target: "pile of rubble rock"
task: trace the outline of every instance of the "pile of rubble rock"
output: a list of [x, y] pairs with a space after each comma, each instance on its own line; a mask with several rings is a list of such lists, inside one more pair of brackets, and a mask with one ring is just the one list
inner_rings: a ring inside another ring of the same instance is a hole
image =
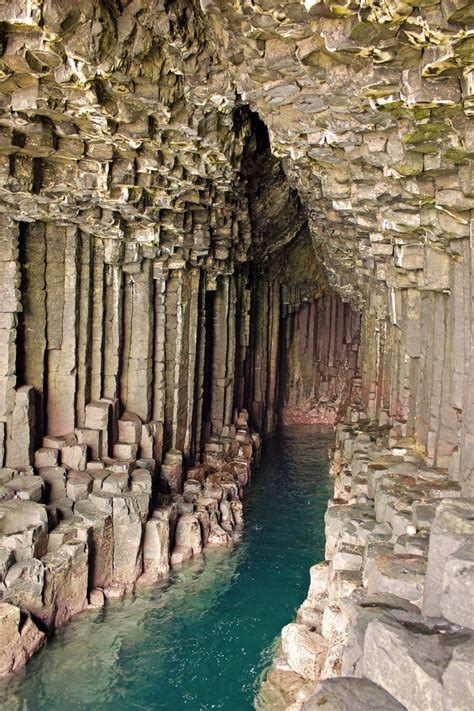
[[103, 606], [106, 598], [121, 596], [138, 585], [151, 584], [174, 566], [201, 554], [208, 546], [229, 546], [238, 534], [242, 519], [242, 489], [249, 481], [252, 463], [259, 450], [259, 436], [250, 432], [246, 410], [235, 416], [235, 424], [210, 439], [205, 446], [201, 464], [184, 470], [182, 452], [175, 450], [168, 451], [160, 468], [160, 437], [156, 423], [143, 424], [135, 413], [126, 413], [117, 418], [117, 403], [105, 398], [86, 406], [86, 426], [69, 435], [43, 438], [43, 446], [33, 454], [35, 466], [19, 471], [8, 468], [0, 469], [0, 677], [23, 666], [31, 655], [41, 647], [49, 633], [82, 610]]
[[282, 656], [275, 660], [259, 694], [258, 707], [311, 711], [323, 705], [327, 709], [407, 709], [417, 711], [471, 708], [474, 691], [472, 668], [474, 661], [474, 499], [461, 496], [460, 488], [444, 470], [426, 467], [411, 438], [396, 439], [391, 430], [360, 424], [339, 424], [332, 464], [336, 488], [326, 514], [326, 560], [312, 567], [308, 596], [298, 611], [296, 621], [282, 630]]

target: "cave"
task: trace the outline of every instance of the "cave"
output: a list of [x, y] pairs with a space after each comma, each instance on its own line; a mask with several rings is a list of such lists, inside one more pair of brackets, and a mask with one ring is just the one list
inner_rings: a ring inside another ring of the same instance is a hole
[[[186, 588], [202, 561], [212, 561], [200, 581], [216, 580], [248, 544], [239, 542], [246, 525], [259, 531], [258, 510], [274, 469], [280, 495], [295, 458], [310, 472], [312, 445], [318, 458], [307, 511], [297, 518], [284, 533], [286, 577], [295, 576], [301, 535], [313, 509], [325, 524], [325, 549], [312, 557], [308, 597], [283, 621], [279, 654], [274, 649], [258, 685], [239, 701], [220, 698], [218, 707], [239, 711], [249, 702], [262, 711], [387, 708], [414, 711], [470, 708], [474, 698], [474, 362], [473, 272], [474, 150], [474, 14], [471, 0], [403, 2], [396, 0], [88, 0], [79, 7], [70, 0], [11, 0], [0, 7], [0, 544], [0, 676], [21, 699], [21, 680], [41, 675], [40, 658], [62, 632], [81, 641], [81, 613], [111, 609], [121, 600], [140, 600], [136, 627]], [[109, 708], [93, 697], [88, 708]], [[25, 708], [50, 708], [38, 699]], [[205, 708], [195, 696], [189, 708]]]

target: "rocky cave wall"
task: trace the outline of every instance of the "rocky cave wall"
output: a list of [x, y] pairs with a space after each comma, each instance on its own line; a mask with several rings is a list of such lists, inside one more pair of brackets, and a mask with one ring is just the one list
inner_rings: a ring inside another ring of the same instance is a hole
[[[249, 281], [251, 297], [250, 322], [250, 352], [254, 358], [247, 400], [252, 420], [261, 432], [272, 432], [277, 422], [334, 422], [344, 415], [351, 398], [360, 399], [360, 364], [358, 360], [360, 329], [360, 315], [329, 286], [327, 274], [317, 257], [308, 228], [308, 217], [297, 192], [288, 179], [281, 160], [272, 155], [267, 128], [256, 114], [250, 114], [252, 130], [245, 145], [242, 160], [242, 170], [247, 182], [249, 214], [252, 238], [249, 250]], [[319, 312], [325, 312], [327, 316], [318, 318]]]
[[[80, 10], [67, 2], [23, 3], [19, 0], [3, 5], [2, 82], [2, 191], [4, 250], [3, 338], [2, 417], [10, 441], [16, 384], [32, 384], [47, 399], [37, 407], [53, 433], [81, 424], [81, 410], [89, 397], [120, 395], [123, 404], [157, 420], [167, 409], [168, 431], [174, 410], [168, 381], [168, 406], [159, 400], [160, 359], [173, 360], [173, 353], [150, 355], [153, 328], [144, 321], [143, 345], [137, 348], [132, 311], [161, 298], [145, 284], [153, 268], [155, 292], [166, 292], [158, 272], [171, 273], [170, 293], [196, 293], [189, 274], [180, 286], [180, 269], [204, 269], [206, 284], [231, 273], [246, 259], [268, 259], [307, 223], [324, 281], [340, 298], [362, 313], [362, 405], [369, 419], [392, 425], [401, 436], [414, 434], [429, 463], [444, 467], [469, 490], [473, 428], [471, 348], [472, 70], [470, 3], [434, 3], [425, 9], [398, 3], [341, 6], [329, 3], [153, 3], [145, 8], [139, 2], [105, 5], [97, 1]], [[252, 208], [248, 209], [240, 164], [247, 130], [233, 108], [248, 103], [268, 127], [271, 149], [291, 186], [286, 191], [302, 208], [288, 208], [278, 225], [263, 225], [259, 232], [276, 237], [269, 246], [254, 227], [251, 250]], [[74, 295], [68, 304], [82, 340], [61, 350], [61, 327], [50, 319], [44, 344], [42, 230], [51, 244], [44, 271], [49, 311], [64, 306], [52, 284], [61, 280], [51, 254], [71, 261], [64, 272], [71, 294], [93, 276], [94, 296], [84, 296], [81, 316]], [[37, 353], [22, 364], [21, 343], [35, 341], [32, 320], [39, 332]], [[20, 280], [29, 285], [30, 311], [21, 317]], [[53, 404], [74, 394], [62, 412]], [[182, 398], [189, 379], [177, 377]], [[186, 434], [165, 434], [184, 443]], [[33, 238], [18, 240], [19, 229]], [[89, 387], [85, 364], [92, 364]], [[40, 269], [27, 267], [30, 258]], [[44, 350], [45, 374], [40, 372]]]
[[472, 163], [473, 141], [472, 104], [472, 2], [444, 0], [423, 5], [397, 2], [269, 2], [218, 3], [211, 1], [202, 3], [213, 31], [216, 50], [227, 67], [240, 96], [262, 117], [268, 127], [273, 154], [282, 157], [285, 170], [307, 211], [311, 237], [330, 286], [362, 312], [362, 406], [369, 419], [392, 425], [397, 436], [414, 435], [428, 463], [448, 469], [452, 478], [461, 482], [464, 493], [472, 491], [473, 406], [472, 329]]
[[281, 368], [283, 383], [280, 395], [281, 419], [284, 424], [300, 423], [313, 424], [334, 424], [344, 418], [348, 405], [358, 399], [357, 387], [360, 383], [358, 356], [358, 342], [360, 334], [360, 315], [352, 311], [350, 306], [333, 297], [324, 297], [305, 304], [297, 311], [290, 313], [285, 320], [285, 337]]
[[120, 252], [120, 243], [95, 238], [74, 228], [43, 223], [12, 225], [9, 235], [12, 246], [22, 241], [22, 256], [26, 261], [18, 267], [18, 302], [16, 308], [21, 309], [17, 324], [16, 360], [12, 360], [11, 381], [24, 392], [31, 385], [33, 407], [24, 423], [20, 419], [21, 405], [12, 393], [8, 406], [13, 419], [7, 422], [6, 465], [15, 468], [33, 464], [33, 446], [40, 446], [43, 435], [64, 435], [88, 427], [86, 405], [106, 397], [121, 409], [136, 413], [144, 423], [152, 421], [157, 425], [156, 443], [158, 450], [176, 448], [182, 451], [188, 461], [194, 462], [201, 449], [201, 430], [204, 378], [208, 391], [205, 415], [219, 432], [232, 421], [236, 353], [245, 357], [246, 324], [236, 333], [236, 308], [245, 322], [245, 280], [239, 275], [218, 275], [210, 284], [204, 271], [198, 267], [185, 268], [184, 260], [177, 255], [167, 261], [153, 258], [155, 250], [135, 248]]
[[[74, 511], [76, 489], [91, 497], [91, 461], [111, 471], [112, 498], [127, 505], [145, 480], [149, 507], [157, 490], [183, 496], [182, 459], [211, 471], [245, 482], [255, 448], [243, 408], [260, 433], [273, 430], [279, 409], [329, 412], [323, 400], [330, 393], [332, 419], [351, 401], [345, 418], [355, 427], [370, 423], [388, 434], [391, 443], [407, 437], [427, 466], [438, 468], [459, 494], [473, 492], [474, 402], [472, 266], [473, 244], [473, 14], [470, 0], [437, 0], [427, 3], [332, 0], [300, 2], [190, 0], [93, 0], [80, 6], [68, 0], [9, 0], [0, 4], [0, 278], [0, 432], [3, 496], [14, 501], [55, 494], [62, 517]], [[65, 470], [38, 487], [37, 471], [59, 465]], [[71, 532], [51, 537], [51, 522], [41, 521], [54, 545], [62, 546]], [[130, 585], [142, 569], [138, 565], [114, 581]], [[227, 503], [213, 521], [231, 528]], [[179, 543], [176, 562], [195, 548]], [[150, 512], [140, 518], [138, 548]], [[5, 577], [14, 562], [9, 553], [1, 573]], [[38, 561], [44, 553], [44, 536], [38, 549], [31, 543]], [[174, 528], [168, 523], [168, 544], [172, 555]], [[18, 607], [38, 610], [19, 596]], [[127, 528], [117, 512], [117, 532]], [[180, 516], [191, 515], [180, 498]], [[233, 487], [226, 502], [238, 502]], [[148, 482], [147, 466], [158, 479]], [[130, 478], [138, 461], [137, 483]], [[214, 527], [214, 537], [228, 540]]]

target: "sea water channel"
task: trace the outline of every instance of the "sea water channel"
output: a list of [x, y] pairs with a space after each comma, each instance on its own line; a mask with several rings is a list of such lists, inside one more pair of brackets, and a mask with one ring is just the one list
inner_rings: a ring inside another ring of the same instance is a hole
[[125, 711], [141, 710], [206, 711], [212, 709], [231, 711], [251, 711], [260, 675], [271, 662], [281, 628], [293, 620], [297, 608], [305, 598], [309, 582], [308, 567], [324, 559], [324, 514], [331, 487], [328, 472], [327, 450], [334, 438], [330, 430], [312, 426], [291, 426], [265, 441], [261, 462], [247, 491], [244, 506], [245, 525], [241, 539], [230, 549], [212, 551], [174, 571], [152, 589], [109, 602], [103, 610], [82, 612], [57, 633], [20, 673], [0, 685], [0, 708], [4, 711]]

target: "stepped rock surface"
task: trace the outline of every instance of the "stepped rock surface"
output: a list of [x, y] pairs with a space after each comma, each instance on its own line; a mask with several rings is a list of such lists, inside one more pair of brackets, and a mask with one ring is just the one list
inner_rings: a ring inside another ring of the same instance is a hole
[[154, 580], [213, 545], [231, 546], [243, 524], [242, 497], [260, 453], [260, 436], [273, 431], [278, 422], [335, 423], [337, 445], [331, 456], [336, 489], [326, 515], [326, 561], [312, 568], [309, 596], [283, 634], [283, 656], [275, 661], [255, 703], [277, 709], [344, 708], [350, 698], [355, 708], [466, 709], [472, 706], [474, 558], [474, 350], [473, 277], [474, 231], [474, 6], [469, 0], [90, 0], [0, 0], [0, 651], [0, 676], [16, 671], [43, 644], [46, 635], [80, 611]]

